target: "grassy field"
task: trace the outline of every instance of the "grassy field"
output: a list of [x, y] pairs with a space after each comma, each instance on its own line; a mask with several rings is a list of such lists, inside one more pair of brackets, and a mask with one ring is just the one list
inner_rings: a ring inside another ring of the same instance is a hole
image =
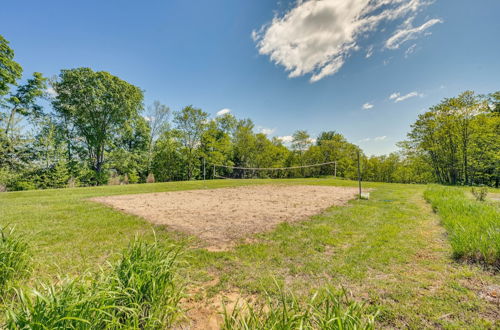
[[500, 275], [476, 265], [456, 262], [452, 257], [452, 248], [438, 217], [424, 199], [425, 186], [392, 184], [366, 183], [366, 187], [373, 188], [370, 200], [353, 201], [346, 207], [334, 207], [309, 220], [294, 224], [282, 224], [272, 232], [261, 234], [253, 241], [226, 252], [211, 252], [197, 248], [196, 239], [169, 232], [165, 228], [154, 227], [141, 219], [86, 200], [91, 197], [111, 195], [195, 189], [231, 187], [240, 185], [274, 183], [355, 186], [356, 182], [328, 179], [298, 179], [294, 180], [223, 180], [102, 187], [4, 193], [0, 194], [0, 225], [16, 225], [16, 231], [29, 239], [34, 265], [31, 282], [36, 280], [55, 281], [58, 275], [77, 275], [89, 270], [96, 270], [106, 262], [116, 260], [120, 251], [137, 235], [153, 241], [155, 230], [157, 239], [166, 244], [182, 244], [186, 246], [180, 274], [186, 281], [191, 296], [188, 300], [191, 307], [236, 292], [246, 297], [259, 297], [265, 294], [279, 295], [280, 291], [275, 281], [293, 291], [299, 301], [306, 300], [317, 290], [324, 288], [346, 289], [356, 301], [367, 303], [369, 310], [380, 310], [377, 320], [378, 326], [419, 328], [426, 327], [462, 328], [467, 327], [486, 328], [500, 326], [499, 305], [483, 298], [488, 287], [500, 285]]

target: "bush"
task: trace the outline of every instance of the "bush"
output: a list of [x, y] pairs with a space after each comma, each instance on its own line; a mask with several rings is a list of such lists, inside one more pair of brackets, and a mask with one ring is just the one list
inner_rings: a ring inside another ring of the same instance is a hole
[[121, 184], [121, 180], [119, 175], [115, 172], [112, 172], [108, 179], [107, 184], [110, 185], [119, 185]]
[[139, 177], [137, 173], [135, 172], [130, 172], [128, 175], [128, 177], [129, 183], [134, 184], [134, 183], [138, 183], [139, 181]]
[[85, 329], [122, 328], [161, 329], [171, 326], [181, 313], [179, 302], [182, 297], [183, 289], [176, 280], [175, 271], [179, 252], [179, 248], [163, 248], [157, 242], [146, 243], [135, 240], [123, 253], [120, 261], [94, 276], [72, 280], [59, 281], [58, 285], [42, 285], [36, 290], [16, 290], [18, 300], [6, 308], [6, 329]]
[[500, 267], [500, 210], [492, 205], [469, 199], [465, 195], [463, 189], [447, 187], [433, 186], [424, 191], [424, 195], [427, 201], [430, 202], [434, 210], [440, 215], [442, 222], [448, 233], [453, 252], [454, 258], [483, 263], [498, 268]]
[[0, 295], [4, 293], [14, 281], [26, 277], [29, 273], [30, 257], [28, 251], [28, 243], [20, 236], [15, 234], [14, 228], [0, 228]]
[[33, 182], [21, 180], [22, 181], [17, 181], [13, 183], [10, 189], [14, 191], [15, 191], [33, 190], [37, 188]]
[[78, 187], [79, 185], [79, 184], [78, 180], [74, 177], [70, 177], [70, 178], [67, 183], [67, 187], [70, 188]]
[[471, 192], [478, 202], [479, 201], [485, 201], [488, 191], [487, 187], [480, 187], [478, 188], [472, 187]]
[[227, 330], [236, 329], [373, 329], [378, 311], [369, 312], [364, 305], [349, 300], [345, 292], [337, 294], [328, 289], [314, 294], [307, 303], [300, 303], [292, 293], [285, 292], [281, 287], [279, 291], [280, 295], [279, 299], [273, 299], [268, 293], [267, 302], [257, 310], [248, 304], [244, 308], [236, 307], [230, 314], [224, 307], [224, 320], [223, 329]]
[[146, 183], [155, 183], [155, 177], [153, 173], [149, 173], [146, 179]]

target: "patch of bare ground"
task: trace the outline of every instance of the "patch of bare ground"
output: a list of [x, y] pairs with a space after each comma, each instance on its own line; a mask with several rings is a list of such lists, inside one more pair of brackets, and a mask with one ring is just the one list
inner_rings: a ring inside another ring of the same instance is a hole
[[217, 285], [220, 280], [215, 275], [213, 279], [190, 289], [187, 297], [181, 302], [186, 313], [186, 317], [184, 321], [175, 328], [181, 330], [215, 330], [220, 329], [223, 323], [223, 315], [224, 307], [230, 313], [236, 308], [244, 308], [246, 303], [251, 303], [256, 301], [255, 297], [242, 295], [238, 290], [232, 290], [219, 292], [213, 296], [208, 295], [209, 289]]
[[356, 196], [357, 190], [351, 187], [315, 186], [299, 185], [256, 185], [241, 187], [142, 194], [93, 198], [92, 200], [109, 205], [119, 210], [142, 217], [157, 225], [165, 225], [170, 229], [199, 237], [205, 243], [205, 247], [213, 251], [227, 250], [238, 241], [249, 237], [257, 233], [271, 230], [283, 222], [294, 222], [305, 219], [335, 205], [344, 205]]

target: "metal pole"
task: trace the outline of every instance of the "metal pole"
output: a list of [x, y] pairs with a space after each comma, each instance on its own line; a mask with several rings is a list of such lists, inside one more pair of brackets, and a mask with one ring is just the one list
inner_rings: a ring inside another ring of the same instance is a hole
[[215, 179], [216, 175], [215, 164], [213, 166], [213, 179]]
[[357, 169], [358, 177], [359, 195], [359, 199], [361, 199], [361, 195], [362, 191], [361, 186], [361, 182], [360, 165], [360, 154], [358, 149], [357, 154]]
[[337, 163], [335, 160], [334, 167], [334, 177], [336, 180], [337, 176]]
[[206, 162], [204, 157], [203, 159], [203, 179], [205, 182], [206, 178]]

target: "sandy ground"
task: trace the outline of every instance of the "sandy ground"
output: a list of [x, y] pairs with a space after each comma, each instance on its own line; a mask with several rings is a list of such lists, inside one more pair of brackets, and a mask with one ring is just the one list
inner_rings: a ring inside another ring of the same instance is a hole
[[206, 247], [212, 250], [224, 250], [233, 245], [236, 241], [256, 233], [270, 230], [280, 223], [298, 221], [319, 213], [332, 205], [345, 205], [347, 201], [354, 198], [357, 192], [356, 188], [344, 187], [293, 185], [256, 185], [242, 187], [141, 194], [101, 197], [92, 199], [128, 213], [142, 217], [157, 225], [166, 225], [171, 229], [199, 237], [206, 243]]

